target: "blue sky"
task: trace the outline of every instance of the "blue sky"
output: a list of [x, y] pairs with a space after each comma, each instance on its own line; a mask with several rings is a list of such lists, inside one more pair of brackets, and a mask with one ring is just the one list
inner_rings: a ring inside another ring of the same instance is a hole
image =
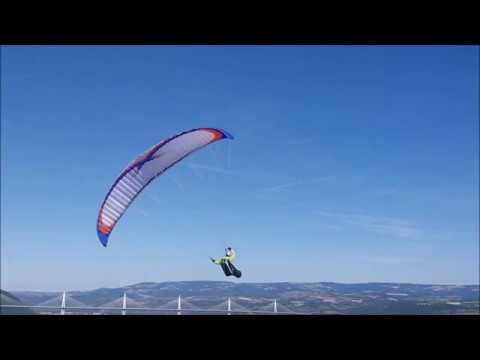
[[[241, 281], [282, 281], [393, 282], [478, 284], [479, 270], [478, 218], [479, 48], [462, 46], [18, 46], [1, 47], [1, 287], [8, 290], [71, 290], [121, 286], [146, 281], [226, 279], [208, 258], [221, 256], [226, 245], [238, 250], [238, 267], [245, 273]], [[234, 134], [235, 140], [217, 142], [185, 159], [155, 181], [136, 200], [111, 234], [109, 246], [103, 249], [96, 236], [96, 221], [100, 204], [116, 176], [136, 156], [164, 138], [195, 127], [220, 127]]]

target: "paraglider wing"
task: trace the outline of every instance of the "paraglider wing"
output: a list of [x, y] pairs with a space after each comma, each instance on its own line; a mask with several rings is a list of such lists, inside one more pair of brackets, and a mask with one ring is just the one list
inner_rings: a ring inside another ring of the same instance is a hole
[[200, 128], [184, 132], [174, 136], [155, 145], [140, 156], [127, 166], [118, 177], [110, 189], [105, 198], [100, 209], [97, 224], [97, 232], [99, 239], [103, 246], [107, 246], [109, 236], [117, 223], [141, 191], [157, 177], [181, 160], [193, 152], [221, 139], [234, 139], [227, 131], [214, 128]]

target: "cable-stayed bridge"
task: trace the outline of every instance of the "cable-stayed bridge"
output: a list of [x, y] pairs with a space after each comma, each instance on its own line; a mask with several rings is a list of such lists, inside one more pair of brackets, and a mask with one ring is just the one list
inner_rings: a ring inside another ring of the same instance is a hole
[[112, 315], [119, 314], [123, 315], [132, 314], [184, 315], [202, 314], [207, 315], [249, 315], [305, 315], [309, 313], [294, 312], [283, 305], [278, 303], [276, 299], [273, 300], [271, 305], [266, 305], [257, 310], [250, 310], [236, 302], [229, 297], [225, 300], [216, 305], [204, 309], [179, 296], [160, 307], [143, 307], [136, 301], [127, 297], [126, 292], [122, 297], [106, 303], [100, 306], [88, 306], [73, 298], [67, 295], [64, 291], [62, 295], [48, 300], [36, 305], [0, 305], [5, 308], [29, 308], [37, 310], [40, 314], [59, 315], [81, 314], [102, 315]]

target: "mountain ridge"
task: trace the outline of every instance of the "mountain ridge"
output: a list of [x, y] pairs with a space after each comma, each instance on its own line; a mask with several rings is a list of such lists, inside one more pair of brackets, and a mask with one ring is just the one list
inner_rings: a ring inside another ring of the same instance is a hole
[[[479, 314], [479, 285], [450, 285], [372, 282], [362, 283], [310, 282], [265, 282], [259, 283], [206, 280], [183, 281], [143, 282], [117, 287], [68, 292], [68, 296], [82, 303], [96, 307], [112, 302], [120, 304], [118, 300], [125, 294], [132, 304], [148, 308], [157, 308], [174, 303], [179, 295], [188, 303], [196, 307], [206, 309], [223, 304], [228, 297], [244, 308], [254, 311], [271, 307], [276, 299], [278, 306], [290, 309], [294, 312], [305, 312], [319, 314], [337, 313], [346, 314]], [[62, 292], [11, 292], [26, 304], [35, 305], [58, 296]]]

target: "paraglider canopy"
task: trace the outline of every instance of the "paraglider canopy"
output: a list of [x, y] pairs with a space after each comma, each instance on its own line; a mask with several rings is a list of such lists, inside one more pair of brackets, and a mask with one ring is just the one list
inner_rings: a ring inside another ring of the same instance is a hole
[[183, 132], [160, 142], [149, 149], [137, 158], [124, 169], [114, 182], [101, 205], [97, 221], [97, 231], [98, 237], [102, 245], [106, 248], [109, 237], [115, 226], [138, 195], [157, 177], [190, 154], [216, 141], [224, 139], [233, 139], [232, 135], [223, 130], [215, 128], [199, 128]]

